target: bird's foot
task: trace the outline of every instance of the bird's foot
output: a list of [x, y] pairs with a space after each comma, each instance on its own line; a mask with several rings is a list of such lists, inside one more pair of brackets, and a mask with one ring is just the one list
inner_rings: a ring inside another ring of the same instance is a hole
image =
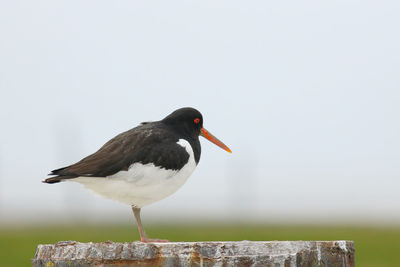
[[168, 240], [162, 239], [158, 239], [146, 238], [148, 237], [144, 238], [142, 236], [141, 240], [142, 242], [147, 243], [166, 243], [170, 241]]

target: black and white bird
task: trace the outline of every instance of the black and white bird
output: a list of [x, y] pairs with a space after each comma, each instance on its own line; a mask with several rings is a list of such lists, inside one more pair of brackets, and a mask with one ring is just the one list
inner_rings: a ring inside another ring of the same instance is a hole
[[182, 108], [173, 112], [162, 120], [153, 122], [145, 122], [134, 128], [118, 135], [107, 142], [98, 151], [67, 167], [54, 170], [49, 174], [54, 176], [43, 180], [44, 183], [57, 183], [63, 181], [74, 181], [82, 184], [87, 188], [104, 197], [131, 205], [137, 224], [140, 236], [142, 242], [166, 242], [167, 240], [152, 239], [148, 238], [141, 223], [140, 214], [141, 208], [164, 198], [174, 193], [183, 185], [199, 163], [201, 151], [199, 136], [203, 136], [210, 141], [231, 153], [230, 149], [203, 127], [203, 119], [201, 113], [193, 108]]

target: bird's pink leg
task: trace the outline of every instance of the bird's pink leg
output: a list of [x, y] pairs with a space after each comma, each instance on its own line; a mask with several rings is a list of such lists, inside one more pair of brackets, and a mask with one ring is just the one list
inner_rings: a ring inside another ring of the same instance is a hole
[[143, 227], [141, 222], [140, 213], [141, 209], [136, 207], [133, 204], [132, 206], [132, 210], [134, 214], [138, 228], [139, 233], [140, 235], [141, 241], [146, 243], [155, 242], [169, 242], [168, 240], [156, 239], [154, 239], [148, 238]]

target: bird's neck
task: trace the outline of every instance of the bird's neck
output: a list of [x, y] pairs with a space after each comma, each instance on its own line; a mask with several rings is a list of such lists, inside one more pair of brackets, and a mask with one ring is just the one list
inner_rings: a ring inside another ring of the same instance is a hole
[[193, 150], [195, 160], [196, 164], [198, 164], [200, 159], [201, 151], [201, 147], [200, 142], [198, 137], [196, 138], [192, 138], [188, 139], [188, 141], [190, 144]]

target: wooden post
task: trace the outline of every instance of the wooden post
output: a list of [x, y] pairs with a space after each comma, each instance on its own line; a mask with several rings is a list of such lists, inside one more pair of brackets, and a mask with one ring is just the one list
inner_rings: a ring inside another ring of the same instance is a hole
[[279, 266], [285, 267], [292, 266], [331, 266], [354, 267], [354, 246], [352, 241], [251, 241], [229, 242], [204, 242], [148, 243], [137, 242], [127, 243], [115, 243], [110, 241], [102, 243], [81, 243], [73, 241], [64, 241], [56, 244], [44, 245], [39, 245], [32, 263], [34, 267], [81, 266], [209, 266]]

